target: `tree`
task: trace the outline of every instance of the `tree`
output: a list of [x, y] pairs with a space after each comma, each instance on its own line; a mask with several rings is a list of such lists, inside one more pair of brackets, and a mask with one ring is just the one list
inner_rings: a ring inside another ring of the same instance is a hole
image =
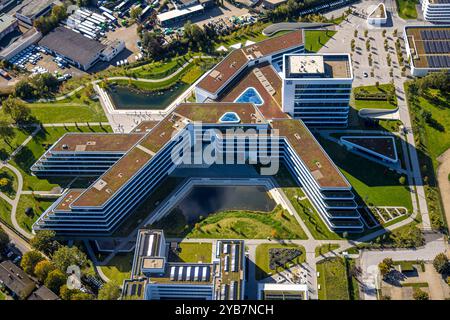
[[60, 297], [64, 300], [90, 300], [93, 298], [91, 294], [85, 293], [78, 289], [69, 289], [66, 284], [62, 285], [59, 292]]
[[67, 280], [67, 276], [64, 273], [57, 269], [55, 269], [49, 273], [44, 283], [46, 287], [47, 287], [51, 290], [56, 293], [60, 292], [60, 288], [65, 284]]
[[380, 262], [378, 266], [380, 273], [384, 279], [388, 274], [389, 274], [391, 270], [390, 266], [389, 266], [384, 262]]
[[404, 185], [406, 183], [406, 179], [405, 176], [401, 176], [399, 179], [399, 183], [402, 185]]
[[445, 274], [450, 272], [450, 263], [448, 258], [445, 253], [440, 253], [435, 257], [433, 261], [433, 265], [436, 271], [441, 274]]
[[31, 250], [33, 251], [26, 252], [23, 256], [20, 264], [22, 268], [27, 273], [31, 275], [34, 275], [34, 271], [36, 266], [40, 261], [44, 260], [44, 258], [41, 253], [35, 250]]
[[8, 178], [4, 177], [2, 178], [0, 178], [0, 189], [5, 187], [9, 185], [10, 184], [10, 180]]
[[92, 300], [93, 298], [93, 296], [91, 294], [82, 292], [77, 292], [71, 296], [71, 300]]
[[6, 247], [9, 242], [9, 237], [7, 233], [0, 227], [0, 250], [2, 250]]
[[130, 9], [130, 17], [134, 20], [135, 20], [139, 19], [141, 15], [143, 10], [142, 9], [140, 6], [136, 6]]
[[35, 265], [34, 272], [39, 281], [43, 283], [48, 276], [49, 273], [56, 269], [56, 268], [53, 264], [53, 263], [47, 260], [43, 260], [39, 262]]
[[55, 250], [59, 247], [59, 243], [55, 240], [55, 232], [50, 230], [40, 230], [42, 231], [37, 231], [35, 237], [32, 238], [30, 242], [31, 246], [35, 249], [39, 251], [41, 251], [47, 255], [52, 255]]
[[58, 269], [64, 272], [66, 272], [69, 266], [74, 265], [81, 267], [85, 266], [87, 263], [87, 259], [86, 255], [75, 246], [71, 247], [63, 246], [54, 252], [53, 257], [53, 262]]
[[145, 32], [142, 36], [142, 45], [143, 49], [147, 52], [150, 57], [154, 59], [160, 59], [163, 52], [164, 51], [157, 37], [154, 33], [149, 32]]
[[429, 296], [427, 292], [424, 291], [419, 288], [415, 288], [413, 294], [413, 298], [416, 300], [429, 300]]
[[15, 123], [26, 122], [24, 121], [30, 120], [29, 119], [31, 115], [31, 110], [27, 107], [25, 105], [21, 100], [10, 96], [5, 100], [3, 101], [2, 106], [5, 113], [8, 114], [12, 118]]
[[29, 99], [34, 97], [34, 88], [29, 81], [25, 80], [21, 80], [16, 84], [15, 89], [15, 95], [20, 98], [25, 99]]
[[117, 300], [120, 296], [120, 289], [119, 284], [118, 286], [116, 282], [111, 281], [106, 283], [100, 288], [100, 289], [98, 293], [98, 299], [101, 300]]

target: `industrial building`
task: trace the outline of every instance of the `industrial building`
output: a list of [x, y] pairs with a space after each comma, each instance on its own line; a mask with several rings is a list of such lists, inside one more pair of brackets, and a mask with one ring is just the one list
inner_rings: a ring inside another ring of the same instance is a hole
[[65, 27], [57, 27], [39, 41], [39, 45], [56, 55], [65, 59], [78, 68], [86, 71], [89, 69], [99, 61], [109, 61], [113, 58], [125, 48], [124, 41], [111, 41], [103, 43], [86, 37], [79, 33]]
[[23, 24], [28, 27], [32, 27], [35, 20], [40, 17], [50, 12], [53, 7], [57, 1], [53, 0], [29, 0], [23, 2], [20, 9], [15, 14], [17, 19]]
[[4, 38], [5, 36], [13, 31], [18, 27], [18, 23], [17, 19], [10, 15], [6, 14], [0, 14], [0, 40]]

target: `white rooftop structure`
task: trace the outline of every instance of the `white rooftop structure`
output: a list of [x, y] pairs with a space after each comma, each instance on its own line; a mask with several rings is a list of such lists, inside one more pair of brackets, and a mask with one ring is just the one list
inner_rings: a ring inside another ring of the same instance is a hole
[[323, 74], [325, 70], [324, 69], [324, 63], [323, 56], [315, 55], [298, 55], [290, 57], [289, 71], [294, 74], [298, 73], [305, 74]]

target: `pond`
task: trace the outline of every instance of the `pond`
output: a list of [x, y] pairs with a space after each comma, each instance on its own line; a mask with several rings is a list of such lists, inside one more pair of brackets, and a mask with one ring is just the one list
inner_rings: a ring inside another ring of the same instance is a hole
[[269, 195], [264, 186], [194, 186], [186, 196], [178, 204], [174, 210], [179, 211], [185, 218], [187, 223], [192, 223], [197, 222], [200, 216], [206, 217], [207, 215], [229, 210], [245, 210], [271, 212], [275, 207], [276, 203]]
[[107, 90], [110, 96], [114, 105], [115, 109], [122, 110], [162, 110], [166, 108], [179, 96], [188, 89], [189, 85], [184, 83], [177, 83], [168, 90], [158, 91], [148, 91], [148, 92], [139, 90], [125, 86], [114, 86]]

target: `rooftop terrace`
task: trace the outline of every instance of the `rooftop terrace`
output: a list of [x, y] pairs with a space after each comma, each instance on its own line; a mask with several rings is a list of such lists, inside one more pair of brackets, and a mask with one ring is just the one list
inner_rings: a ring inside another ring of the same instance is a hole
[[120, 151], [126, 152], [145, 135], [140, 133], [124, 134], [100, 133], [67, 133], [53, 146], [52, 151], [62, 151], [66, 152], [71, 151], [84, 152], [107, 151], [115, 152]]
[[276, 37], [267, 39], [261, 42], [235, 50], [228, 55], [199, 82], [198, 87], [210, 93], [217, 93], [227, 83], [241, 70], [246, 66], [248, 62], [254, 60], [286, 50], [303, 44], [303, 34], [301, 30], [299, 30]]
[[351, 72], [350, 57], [347, 55], [323, 54], [294, 54], [285, 56], [285, 77], [288, 78], [350, 78], [352, 77]]

